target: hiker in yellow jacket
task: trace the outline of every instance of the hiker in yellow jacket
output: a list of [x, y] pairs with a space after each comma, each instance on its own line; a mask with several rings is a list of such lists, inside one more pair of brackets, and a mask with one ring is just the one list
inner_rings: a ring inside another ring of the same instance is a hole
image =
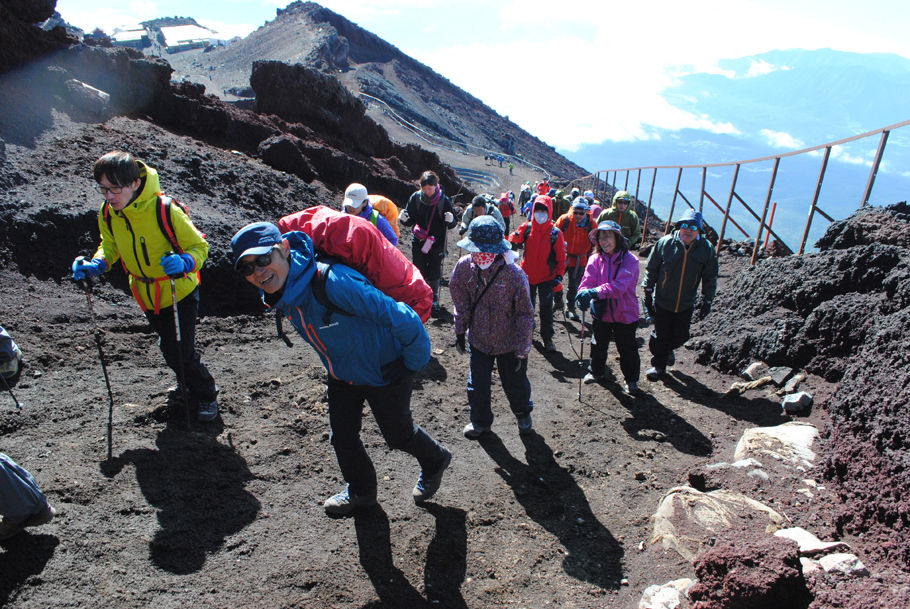
[[216, 385], [195, 348], [195, 329], [199, 305], [199, 271], [207, 258], [209, 245], [179, 204], [162, 194], [157, 171], [123, 151], [112, 151], [98, 159], [92, 169], [97, 191], [105, 197], [97, 215], [101, 243], [91, 260], [79, 256], [72, 265], [73, 279], [78, 281], [101, 274], [119, 260], [128, 276], [131, 292], [159, 337], [159, 346], [169, 367], [179, 375], [179, 358], [169, 278], [175, 276], [184, 377], [190, 397], [197, 405], [199, 421], [213, 421], [218, 414]]

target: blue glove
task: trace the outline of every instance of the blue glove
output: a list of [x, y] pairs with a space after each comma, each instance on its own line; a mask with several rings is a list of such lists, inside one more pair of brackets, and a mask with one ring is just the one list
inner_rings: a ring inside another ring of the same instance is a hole
[[170, 253], [162, 256], [160, 263], [163, 269], [168, 276], [176, 276], [183, 275], [195, 269], [195, 259], [190, 255], [185, 253], [181, 254]]
[[94, 277], [99, 275], [107, 269], [107, 262], [102, 258], [95, 258], [89, 261], [83, 255], [75, 259], [72, 265], [72, 276], [74, 280], [78, 282], [88, 277]]
[[597, 288], [589, 288], [578, 292], [576, 299], [576, 305], [583, 310], [587, 310], [592, 300], [597, 298], [598, 292]]

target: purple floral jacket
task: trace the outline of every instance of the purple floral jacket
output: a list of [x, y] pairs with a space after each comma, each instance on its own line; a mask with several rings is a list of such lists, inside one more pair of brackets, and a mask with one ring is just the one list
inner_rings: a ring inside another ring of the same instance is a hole
[[[514, 264], [507, 264], [500, 255], [487, 270], [482, 270], [471, 261], [471, 255], [466, 255], [457, 262], [449, 283], [450, 293], [455, 306], [455, 334], [467, 333], [469, 343], [483, 353], [494, 356], [515, 351], [520, 357], [527, 356], [531, 349], [531, 342], [534, 323], [534, 312], [531, 304], [527, 274]], [[495, 278], [478, 303], [478, 297], [495, 274]]]
[[602, 252], [592, 256], [589, 260], [578, 291], [590, 288], [598, 288], [598, 298], [606, 301], [605, 313], [600, 317], [601, 321], [626, 324], [637, 322], [639, 318], [639, 307], [636, 295], [636, 288], [639, 278], [639, 258], [629, 251], [608, 256]]

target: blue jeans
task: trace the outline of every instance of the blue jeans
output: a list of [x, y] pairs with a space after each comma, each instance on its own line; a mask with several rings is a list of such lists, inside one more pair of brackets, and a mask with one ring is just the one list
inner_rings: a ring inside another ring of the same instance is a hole
[[328, 377], [328, 401], [331, 440], [342, 475], [354, 494], [365, 495], [374, 492], [377, 485], [375, 468], [360, 438], [364, 400], [368, 403], [382, 435], [390, 448], [403, 451], [415, 457], [424, 472], [431, 473], [438, 471], [445, 454], [444, 448], [424, 430], [413, 422], [410, 407], [412, 380], [408, 378], [396, 384], [377, 387], [351, 384]]
[[41, 512], [47, 504], [46, 497], [39, 488], [36, 481], [28, 471], [18, 465], [5, 454], [0, 453], [0, 515], [15, 519], [24, 518]]
[[532, 309], [536, 306], [538, 293], [540, 297], [540, 332], [541, 336], [544, 340], [551, 339], [555, 333], [553, 323], [553, 289], [555, 284], [555, 280], [551, 280], [536, 284], [530, 284], [530, 296], [532, 305]]
[[470, 369], [467, 390], [471, 422], [476, 425], [490, 427], [494, 418], [491, 408], [491, 385], [494, 362], [498, 368], [503, 388], [508, 400], [511, 411], [518, 417], [532, 412], [531, 389], [527, 376], [527, 358], [519, 358], [512, 352], [494, 356], [486, 354], [471, 346], [470, 351]]

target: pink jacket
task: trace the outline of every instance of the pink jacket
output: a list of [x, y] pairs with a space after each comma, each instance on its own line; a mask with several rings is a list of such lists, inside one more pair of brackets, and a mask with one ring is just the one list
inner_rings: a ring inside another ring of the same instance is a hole
[[606, 301], [605, 313], [600, 317], [601, 321], [626, 324], [637, 322], [639, 318], [639, 308], [636, 296], [636, 288], [639, 278], [639, 261], [637, 256], [628, 251], [608, 256], [602, 252], [589, 258], [585, 273], [579, 286], [579, 291], [590, 288], [598, 288], [598, 298]]

